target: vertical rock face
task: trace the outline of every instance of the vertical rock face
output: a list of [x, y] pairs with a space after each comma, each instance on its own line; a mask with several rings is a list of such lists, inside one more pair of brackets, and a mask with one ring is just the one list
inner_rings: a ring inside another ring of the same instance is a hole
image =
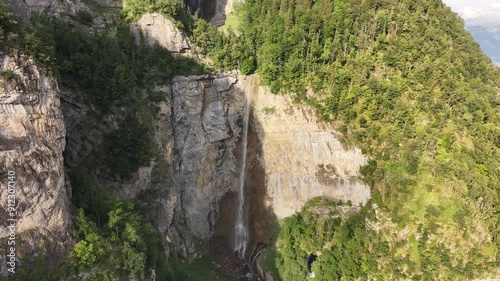
[[350, 201], [356, 206], [363, 204], [370, 198], [370, 189], [357, 179], [360, 166], [366, 164], [366, 159], [358, 148], [347, 149], [341, 144], [333, 127], [323, 123], [315, 116], [313, 109], [303, 105], [292, 104], [291, 97], [271, 94], [268, 88], [258, 86], [258, 78], [254, 76], [240, 78], [237, 86], [243, 90], [252, 92], [253, 117], [252, 126], [258, 135], [262, 146], [261, 164], [265, 171], [268, 200], [278, 218], [287, 217], [301, 210], [305, 203], [315, 197], [324, 196], [335, 200]]
[[[233, 86], [237, 79], [222, 75], [220, 76], [202, 76], [176, 77], [171, 86], [172, 108], [172, 119], [174, 138], [173, 151], [174, 159], [173, 163], [175, 186], [179, 196], [177, 212], [180, 212], [185, 219], [185, 224], [190, 233], [195, 237], [207, 240], [213, 232], [219, 209], [219, 201], [226, 192], [233, 191], [236, 187], [238, 176], [238, 169], [235, 149], [241, 133], [242, 114], [244, 105], [244, 95]], [[174, 236], [183, 237], [184, 233], [178, 233]]]
[[157, 137], [164, 146], [168, 142], [164, 155], [172, 154], [169, 161], [173, 170], [174, 188], [168, 192], [163, 206], [170, 206], [161, 212], [167, 215], [160, 228], [176, 251], [188, 256], [198, 252], [195, 248], [195, 242], [209, 239], [219, 216], [220, 200], [228, 192], [235, 191], [238, 184], [238, 172], [241, 164], [236, 157], [240, 153], [238, 143], [241, 137], [243, 113], [246, 95], [251, 96], [252, 112], [251, 128], [257, 133], [261, 147], [260, 164], [263, 168], [267, 192], [268, 204], [279, 219], [299, 212], [306, 202], [318, 196], [324, 196], [334, 200], [351, 201], [355, 207], [366, 202], [370, 196], [370, 189], [358, 180], [359, 167], [366, 163], [366, 159], [357, 148], [346, 149], [340, 143], [333, 127], [324, 124], [317, 119], [312, 110], [302, 105], [293, 104], [290, 97], [271, 94], [267, 88], [260, 86], [256, 76], [234, 78], [229, 75], [217, 75], [177, 77], [165, 91], [169, 98], [164, 110], [165, 122], [171, 123], [169, 130], [167, 125]]
[[5, 0], [6, 4], [12, 11], [26, 23], [34, 13], [43, 11], [52, 14], [58, 14], [64, 12], [73, 14], [80, 10], [84, 8], [84, 6], [80, 0]]
[[[0, 72], [3, 76], [0, 80], [0, 188], [1, 192], [0, 219], [5, 224], [10, 217], [7, 208], [7, 171], [15, 172], [15, 190], [17, 215], [16, 234], [16, 248], [18, 254], [28, 258], [30, 253], [43, 254], [40, 244], [44, 241], [56, 251], [63, 251], [65, 242], [69, 239], [69, 204], [68, 195], [65, 188], [65, 178], [62, 156], [65, 144], [65, 130], [59, 104], [58, 88], [55, 79], [44, 71], [28, 57], [18, 54], [0, 54]], [[0, 240], [4, 243], [10, 232], [3, 226], [0, 230]], [[0, 259], [3, 273], [5, 264], [3, 254]]]
[[147, 43], [152, 45], [156, 42], [172, 52], [179, 53], [183, 53], [187, 51], [191, 48], [191, 44], [186, 35], [177, 28], [171, 20], [166, 18], [162, 15], [157, 13], [146, 13], [139, 19], [135, 25], [132, 25], [132, 29], [137, 35], [139, 27], [143, 32]]
[[[216, 221], [219, 215], [219, 201], [227, 192], [235, 190], [238, 184], [239, 166], [237, 156], [239, 152], [237, 145], [240, 139], [245, 99], [244, 93], [235, 87], [236, 79], [229, 74], [175, 77], [170, 85], [156, 87], [154, 91], [166, 99], [155, 104], [159, 109], [154, 122], [155, 140], [163, 167], [158, 163], [139, 169], [131, 180], [123, 183], [105, 182], [104, 185], [111, 188], [118, 196], [132, 198], [144, 192], [147, 198], [142, 203], [157, 227], [164, 236], [169, 244], [166, 249], [167, 253], [175, 252], [191, 259], [205, 250], [196, 247], [199, 241], [206, 241], [213, 233]], [[113, 129], [113, 125], [97, 124], [89, 113], [90, 109], [75, 100], [70, 92], [64, 92], [63, 97], [63, 109], [67, 130], [67, 144], [65, 154], [66, 164], [71, 167], [78, 167], [102, 141], [102, 136]]]

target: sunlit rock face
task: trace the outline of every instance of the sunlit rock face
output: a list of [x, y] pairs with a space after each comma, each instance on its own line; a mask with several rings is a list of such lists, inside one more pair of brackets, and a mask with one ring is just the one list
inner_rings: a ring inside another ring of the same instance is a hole
[[[235, 191], [238, 183], [238, 152], [237, 145], [241, 137], [241, 126], [243, 110], [245, 103], [244, 95], [235, 87], [236, 77], [227, 73], [201, 76], [175, 77], [171, 84], [156, 87], [155, 92], [163, 94], [164, 100], [158, 103], [159, 111], [155, 121], [155, 141], [166, 167], [159, 172], [156, 166], [140, 168], [132, 180], [121, 185], [120, 197], [134, 197], [141, 191], [154, 191], [156, 195], [147, 202], [153, 221], [165, 238], [167, 254], [175, 253], [189, 259], [195, 258], [206, 251], [204, 244], [212, 236], [220, 210], [220, 201], [226, 193]], [[158, 176], [166, 176], [166, 180], [160, 182]]]
[[175, 53], [184, 53], [191, 49], [191, 44], [187, 36], [176, 27], [172, 20], [166, 18], [162, 15], [157, 13], [146, 13], [138, 20], [136, 24], [132, 25], [132, 29], [138, 36], [138, 30], [141, 30], [147, 43], [151, 45], [157, 42], [163, 47]]
[[360, 167], [366, 163], [367, 159], [358, 148], [346, 148], [339, 142], [339, 135], [332, 126], [321, 122], [316, 116], [313, 109], [303, 105], [294, 104], [289, 96], [272, 94], [268, 88], [259, 86], [257, 76], [240, 77], [238, 84], [243, 91], [251, 91], [253, 112], [252, 127], [257, 133], [262, 144], [262, 154], [260, 158], [260, 162], [265, 171], [265, 179], [269, 204], [278, 218], [283, 218], [300, 211], [306, 202], [316, 197], [321, 196], [346, 202], [351, 201], [353, 206], [358, 206], [367, 202], [370, 197], [370, 189], [358, 179]]
[[[177, 77], [165, 90], [169, 97], [168, 118], [171, 125], [171, 163], [173, 171], [174, 186], [169, 196], [171, 218], [160, 227], [172, 245], [184, 245], [177, 250], [186, 255], [197, 253], [194, 242], [198, 239], [207, 240], [214, 232], [214, 228], [221, 214], [220, 202], [226, 193], [235, 191], [238, 184], [240, 146], [243, 111], [246, 97], [250, 97], [251, 111], [250, 130], [258, 136], [258, 143], [250, 143], [256, 139], [249, 140], [248, 146], [260, 148], [249, 150], [260, 155], [250, 155], [262, 168], [263, 173], [254, 176], [262, 177], [267, 205], [262, 208], [270, 207], [279, 219], [298, 213], [306, 203], [317, 196], [352, 203], [346, 212], [355, 211], [370, 198], [370, 189], [358, 179], [360, 167], [368, 161], [358, 148], [346, 148], [340, 143], [338, 134], [332, 126], [323, 123], [315, 115], [313, 110], [303, 105], [294, 104], [289, 96], [273, 95], [267, 87], [261, 87], [257, 76], [238, 76], [226, 74], [216, 75]], [[247, 195], [253, 198], [252, 184], [246, 188]], [[262, 182], [252, 178], [248, 182]]]
[[[58, 89], [56, 80], [31, 59], [24, 55], [16, 53], [8, 53], [0, 55], [0, 72], [3, 76], [0, 80], [0, 187], [1, 193], [0, 220], [5, 223], [10, 216], [7, 210], [7, 172], [15, 173], [15, 188], [17, 219], [16, 229], [17, 237], [16, 245], [20, 256], [28, 257], [32, 254], [43, 254], [53, 250], [63, 252], [69, 239], [70, 224], [69, 213], [69, 198], [65, 185], [65, 175], [63, 167], [63, 152], [65, 145], [65, 129], [61, 112]], [[4, 241], [9, 234], [4, 226], [0, 231], [0, 240]], [[5, 273], [5, 254], [1, 258], [2, 273]]]

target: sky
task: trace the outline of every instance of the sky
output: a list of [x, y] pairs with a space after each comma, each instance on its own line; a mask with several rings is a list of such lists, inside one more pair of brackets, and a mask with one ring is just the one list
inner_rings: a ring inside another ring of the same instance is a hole
[[465, 21], [466, 25], [496, 26], [500, 26], [500, 0], [442, 0], [447, 6], [451, 7], [453, 11], [460, 15]]

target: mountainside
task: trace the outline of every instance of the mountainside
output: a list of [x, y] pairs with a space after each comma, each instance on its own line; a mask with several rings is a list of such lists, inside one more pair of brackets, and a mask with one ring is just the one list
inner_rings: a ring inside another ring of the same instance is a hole
[[[23, 1], [6, 1], [19, 20], [0, 1], [0, 175], [8, 179], [10, 166], [16, 170], [19, 193], [17, 272], [0, 280], [98, 280], [264, 280], [469, 280], [500, 277], [500, 71], [482, 52], [457, 16], [439, 0], [249, 0], [239, 5], [234, 1], [127, 0], [123, 2], [105, 0]], [[234, 248], [235, 231], [245, 229], [244, 245]], [[12, 234], [3, 228], [0, 235], [2, 246]], [[480, 31], [491, 42], [494, 30]], [[1, 218], [6, 220], [8, 208], [2, 205]], [[0, 274], [8, 275], [5, 261]]]

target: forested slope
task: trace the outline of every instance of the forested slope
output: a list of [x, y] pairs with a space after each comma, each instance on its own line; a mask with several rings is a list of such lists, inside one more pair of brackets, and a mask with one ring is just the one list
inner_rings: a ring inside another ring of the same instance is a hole
[[304, 280], [307, 273], [307, 258], [310, 252], [319, 255], [312, 268], [319, 280], [349, 279], [372, 277], [383, 280], [407, 278], [456, 280], [499, 275], [500, 219], [500, 124], [499, 99], [500, 72], [480, 50], [457, 16], [439, 0], [348, 0], [248, 0], [238, 12], [240, 19], [239, 35], [222, 35], [203, 22], [198, 22], [193, 34], [201, 50], [214, 58], [217, 65], [223, 68], [239, 67], [245, 74], [254, 71], [277, 93], [293, 93], [298, 100], [314, 106], [323, 119], [338, 125], [346, 143], [358, 145], [372, 158], [362, 171], [363, 179], [372, 186], [374, 197], [361, 213], [345, 221], [328, 219], [315, 214], [310, 207], [284, 222], [277, 244], [278, 254], [277, 264], [283, 280]]

